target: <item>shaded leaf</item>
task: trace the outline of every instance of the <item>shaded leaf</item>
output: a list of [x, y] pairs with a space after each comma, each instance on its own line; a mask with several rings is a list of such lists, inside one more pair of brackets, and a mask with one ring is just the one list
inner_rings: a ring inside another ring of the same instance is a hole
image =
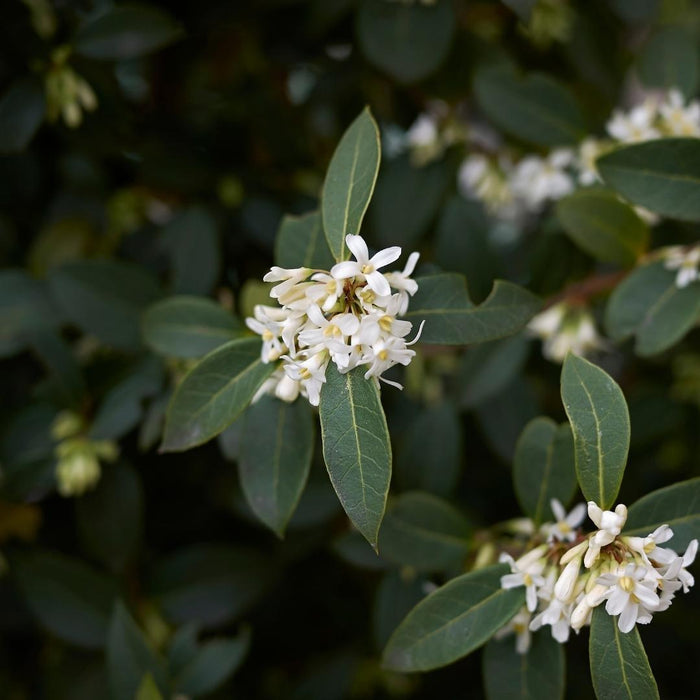
[[697, 88], [700, 71], [700, 57], [696, 41], [692, 35], [680, 27], [669, 26], [661, 28], [654, 33], [644, 47], [638, 59], [638, 69], [641, 80], [644, 86], [670, 89], [675, 88], [679, 89], [688, 97], [694, 96]]
[[15, 153], [24, 150], [31, 141], [43, 121], [46, 108], [44, 89], [42, 84], [36, 77], [24, 77], [13, 82], [0, 100], [0, 153]]
[[385, 646], [395, 629], [417, 603], [426, 596], [426, 579], [415, 576], [409, 579], [402, 572], [393, 571], [385, 574], [377, 588], [373, 609], [373, 628], [375, 644], [380, 649]]
[[329, 270], [334, 263], [323, 229], [320, 212], [316, 211], [300, 216], [288, 215], [284, 217], [279, 227], [275, 241], [275, 264], [283, 268], [292, 269], [300, 267], [306, 267], [314, 269]]

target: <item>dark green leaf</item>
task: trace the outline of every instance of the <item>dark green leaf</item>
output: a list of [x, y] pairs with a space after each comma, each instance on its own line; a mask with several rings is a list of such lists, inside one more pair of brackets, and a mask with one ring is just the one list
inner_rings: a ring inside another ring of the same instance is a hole
[[203, 443], [222, 432], [246, 407], [262, 383], [275, 369], [275, 363], [263, 364], [260, 355], [260, 338], [247, 338], [229, 342], [208, 354], [186, 375], [176, 390], [167, 412], [163, 451], [182, 451]]
[[426, 595], [426, 579], [415, 576], [409, 579], [402, 571], [393, 571], [385, 574], [378, 586], [374, 602], [373, 613], [373, 626], [375, 645], [381, 649], [386, 645], [394, 630], [410, 611]]
[[682, 551], [692, 539], [700, 539], [700, 476], [651, 492], [631, 505], [629, 509], [624, 534], [645, 537], [661, 525], [668, 523], [675, 535], [668, 545], [677, 551]]
[[700, 222], [700, 139], [680, 137], [659, 139], [620, 147], [600, 157], [596, 162], [596, 166], [605, 183], [631, 202], [667, 217]]
[[631, 207], [623, 202], [612, 192], [598, 188], [585, 188], [577, 191], [559, 201], [556, 207], [556, 213], [565, 231], [578, 247], [600, 261], [615, 263], [624, 266], [633, 266], [648, 245], [649, 233], [648, 226], [634, 211]]
[[242, 329], [239, 321], [217, 303], [209, 299], [189, 296], [174, 296], [158, 302], [148, 308], [144, 315], [142, 324], [144, 341], [152, 350], [167, 357], [190, 358], [199, 358], [239, 335]]
[[32, 77], [26, 77], [19, 79], [12, 83], [0, 100], [0, 153], [15, 153], [24, 150], [30, 142], [43, 121], [46, 107], [43, 84], [36, 78]]
[[639, 356], [648, 356], [657, 354], [677, 343], [695, 324], [700, 314], [700, 285], [692, 284], [680, 290], [676, 285], [676, 271], [666, 269], [663, 261], [657, 261], [637, 268], [613, 290], [606, 307], [605, 320], [606, 331], [613, 340], [621, 340], [631, 335], [636, 337], [635, 350]]
[[458, 345], [484, 342], [512, 335], [522, 329], [540, 308], [541, 302], [537, 297], [525, 289], [509, 282], [497, 280], [488, 298], [480, 306], [474, 306], [469, 299], [464, 278], [456, 274], [441, 274], [417, 279], [419, 289], [410, 304], [406, 319], [416, 323], [426, 320], [421, 339], [423, 343]]
[[429, 7], [419, 3], [392, 3], [364, 0], [358, 12], [357, 30], [360, 47], [369, 61], [402, 83], [412, 83], [423, 79], [435, 71], [445, 59], [450, 49], [456, 24], [452, 4], [448, 2], [438, 2]]
[[338, 262], [346, 257], [345, 235], [350, 234], [359, 234], [364, 216], [373, 193], [378, 173], [381, 153], [379, 131], [377, 125], [368, 108], [365, 108], [345, 132], [334, 153], [327, 171], [322, 194], [322, 216], [324, 232], [331, 252]]
[[161, 10], [151, 6], [141, 5], [123, 5], [109, 8], [87, 19], [80, 28], [74, 42], [76, 52], [89, 58], [109, 60], [120, 60], [138, 57], [155, 51], [171, 43], [182, 36], [181, 26], [171, 17]]
[[372, 546], [376, 549], [378, 533], [385, 509], [392, 467], [391, 443], [376, 381], [364, 378], [364, 368], [359, 367], [341, 375], [332, 361], [326, 370], [326, 383], [321, 392], [319, 409], [324, 458], [332, 484], [346, 513]]
[[577, 143], [586, 133], [585, 124], [579, 107], [573, 95], [561, 84], [544, 74], [532, 74], [522, 77], [518, 76], [510, 66], [485, 66], [477, 70], [474, 80], [474, 91], [480, 107], [497, 126], [522, 140], [544, 146], [553, 146]]
[[536, 525], [551, 518], [550, 500], [555, 498], [565, 505], [569, 503], [575, 491], [577, 484], [576, 480], [574, 447], [571, 429], [568, 424], [558, 425], [548, 418], [538, 417], [531, 421], [525, 428], [516, 445], [513, 467], [514, 486], [518, 500], [525, 513], [534, 520]]
[[627, 404], [620, 388], [608, 374], [595, 365], [573, 354], [569, 354], [564, 361], [561, 378], [561, 390], [562, 400], [573, 431], [575, 451], [576, 470], [579, 484], [586, 500], [593, 501], [605, 510], [615, 503], [626, 465], [630, 438], [630, 424]]
[[275, 264], [283, 268], [292, 269], [300, 267], [307, 267], [312, 269], [329, 270], [334, 263], [333, 257], [329, 249], [323, 230], [320, 212], [316, 211], [300, 216], [285, 215], [280, 225], [275, 241]]
[[640, 79], [645, 86], [670, 89], [675, 88], [679, 89], [688, 97], [694, 96], [697, 88], [700, 69], [700, 58], [696, 41], [694, 36], [680, 27], [668, 26], [657, 30], [648, 41], [639, 57], [638, 67]]
[[482, 645], [501, 627], [509, 621], [524, 604], [524, 593], [522, 589], [505, 590], [500, 587], [500, 577], [509, 570], [505, 565], [497, 565], [459, 576], [429, 595], [414, 608], [394, 632], [384, 652], [383, 663], [385, 668], [401, 672], [426, 671], [441, 667], [467, 655]]
[[616, 618], [606, 613], [603, 604], [593, 610], [589, 643], [589, 655], [592, 681], [597, 700], [636, 700], [641, 699], [650, 700], [659, 699], [658, 689], [650, 667], [646, 653], [636, 627], [626, 634], [619, 631]]
[[281, 537], [300, 499], [309, 474], [314, 445], [314, 427], [310, 407], [307, 401], [300, 399], [291, 404], [266, 395], [245, 412], [239, 462], [239, 478], [246, 500], [255, 514]]
[[493, 639], [485, 646], [483, 658], [483, 673], [487, 700], [503, 700], [507, 698], [518, 698], [522, 700], [557, 700], [564, 697], [565, 685], [565, 663], [564, 646], [553, 638], [547, 629], [532, 635], [530, 646], [526, 654], [517, 653], [512, 635], [500, 640]]

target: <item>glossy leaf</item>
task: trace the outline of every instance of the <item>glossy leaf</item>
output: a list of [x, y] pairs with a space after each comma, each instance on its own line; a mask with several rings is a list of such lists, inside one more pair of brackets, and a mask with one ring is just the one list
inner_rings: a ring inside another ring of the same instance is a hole
[[260, 358], [260, 340], [256, 338], [247, 338], [229, 342], [208, 354], [187, 374], [177, 388], [168, 409], [162, 451], [182, 451], [203, 443], [216, 436], [235, 420], [248, 404], [261, 384], [275, 369], [275, 363], [263, 364]]
[[552, 518], [550, 502], [554, 497], [564, 505], [569, 503], [577, 487], [575, 467], [574, 442], [569, 424], [558, 425], [548, 418], [538, 417], [527, 424], [516, 445], [513, 467], [513, 476], [516, 495], [525, 514], [534, 520], [536, 525]]
[[184, 295], [171, 297], [155, 303], [146, 310], [142, 323], [144, 341], [149, 348], [167, 357], [190, 358], [200, 357], [210, 352], [239, 335], [243, 329], [240, 322], [217, 303], [209, 299]]
[[512, 335], [522, 329], [540, 308], [541, 302], [537, 297], [525, 289], [509, 282], [498, 280], [494, 285], [492, 292], [482, 304], [474, 306], [468, 296], [463, 276], [456, 274], [441, 274], [417, 279], [419, 288], [412, 300], [405, 318], [415, 324], [426, 320], [420, 342], [436, 344], [457, 345], [485, 342]]
[[644, 537], [661, 525], [667, 524], [672, 528], [674, 535], [668, 546], [679, 552], [685, 549], [692, 539], [700, 539], [700, 476], [651, 492], [632, 504], [629, 508], [624, 534]]
[[424, 4], [388, 3], [365, 0], [360, 7], [357, 20], [357, 30], [360, 47], [369, 61], [402, 83], [411, 83], [419, 81], [433, 73], [447, 57], [456, 25], [453, 7], [450, 2], [437, 2], [428, 6]]
[[320, 212], [316, 211], [300, 216], [288, 215], [284, 217], [279, 227], [275, 241], [275, 264], [283, 268], [292, 269], [300, 267], [307, 267], [313, 269], [329, 270], [334, 263], [333, 257], [330, 252], [324, 233]]
[[470, 527], [468, 522], [461, 513], [447, 502], [430, 494], [419, 492], [409, 492], [401, 495], [390, 503], [379, 534], [379, 548], [383, 557], [399, 565], [412, 567], [419, 571], [437, 571], [460, 565], [466, 556], [469, 546]]
[[602, 604], [593, 610], [589, 643], [589, 655], [592, 681], [597, 700], [636, 700], [641, 698], [652, 700], [659, 698], [658, 689], [650, 665], [636, 626], [630, 633], [621, 633], [617, 625], [617, 618], [607, 614]]
[[620, 388], [608, 374], [595, 365], [570, 353], [564, 361], [561, 378], [561, 391], [562, 399], [573, 433], [575, 452], [576, 471], [579, 484], [586, 500], [595, 502], [605, 510], [613, 505], [619, 490], [626, 464], [630, 438], [630, 424], [627, 404]]
[[334, 153], [327, 171], [323, 187], [321, 211], [324, 231], [330, 250], [337, 261], [344, 260], [347, 252], [345, 241], [346, 234], [359, 234], [362, 222], [373, 193], [378, 173], [381, 153], [378, 127], [368, 108], [365, 108], [345, 132]]
[[579, 107], [574, 97], [565, 86], [542, 74], [531, 74], [520, 78], [510, 66], [486, 66], [477, 70], [474, 80], [474, 90], [479, 106], [498, 127], [518, 138], [542, 146], [555, 146], [575, 143], [585, 135], [585, 124]]
[[618, 341], [634, 335], [636, 353], [641, 356], [651, 356], [663, 351], [677, 343], [696, 323], [700, 315], [700, 285], [691, 284], [680, 290], [676, 285], [676, 271], [666, 269], [663, 260], [636, 268], [613, 291], [606, 306], [605, 319], [606, 331], [612, 339]]
[[700, 221], [700, 139], [680, 137], [659, 139], [620, 147], [598, 158], [596, 162], [597, 169], [605, 183], [631, 202], [667, 217], [692, 221]]
[[168, 689], [167, 678], [164, 663], [149, 645], [145, 637], [121, 601], [115, 605], [110, 624], [107, 648], [107, 668], [111, 695], [114, 700], [133, 700], [141, 686], [148, 673], [162, 694], [166, 694]]
[[307, 401], [300, 399], [290, 404], [273, 397], [263, 397], [246, 411], [243, 423], [239, 462], [239, 479], [247, 501], [253, 511], [261, 520], [281, 537], [300, 499], [309, 474], [314, 445], [314, 427], [310, 407]]
[[441, 667], [467, 655], [482, 645], [499, 629], [511, 619], [524, 603], [524, 591], [520, 589], [505, 590], [500, 587], [500, 577], [509, 570], [505, 565], [497, 565], [459, 576], [432, 593], [417, 605], [402, 622], [392, 636], [384, 652], [383, 664], [386, 669], [403, 672], [426, 671]]
[[483, 657], [483, 674], [487, 700], [502, 700], [506, 698], [519, 698], [523, 700], [556, 700], [564, 698], [565, 684], [565, 661], [564, 646], [553, 638], [547, 628], [531, 636], [531, 642], [527, 653], [521, 654], [516, 651], [514, 638], [511, 634], [500, 640], [492, 639], [485, 647]]
[[76, 52], [88, 58], [110, 60], [121, 60], [139, 57], [157, 50], [173, 42], [182, 35], [182, 29], [174, 19], [163, 11], [147, 5], [114, 6], [88, 18], [80, 28], [74, 42]]
[[12, 83], [0, 100], [0, 153], [15, 153], [24, 150], [31, 141], [44, 119], [46, 104], [44, 88], [39, 79], [32, 77], [27, 77], [19, 79]]
[[581, 189], [557, 202], [556, 213], [565, 231], [578, 247], [600, 261], [615, 263], [624, 266], [632, 266], [647, 247], [649, 236], [648, 226], [634, 211], [630, 206], [621, 201], [614, 193], [598, 188]]
[[370, 544], [376, 549], [379, 528], [384, 514], [392, 467], [392, 457], [390, 439], [378, 388], [375, 382], [364, 378], [365, 368], [359, 367], [341, 375], [333, 363], [329, 363], [326, 374], [326, 383], [321, 393], [319, 410], [324, 458], [332, 484], [346, 513]]

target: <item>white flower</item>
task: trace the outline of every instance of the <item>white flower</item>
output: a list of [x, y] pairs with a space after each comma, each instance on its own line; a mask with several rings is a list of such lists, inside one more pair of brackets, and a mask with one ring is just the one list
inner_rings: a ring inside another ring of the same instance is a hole
[[546, 562], [541, 558], [545, 548], [539, 547], [515, 561], [507, 554], [502, 554], [499, 561], [510, 564], [512, 573], [501, 576], [501, 588], [509, 589], [525, 585], [526, 589], [526, 607], [531, 612], [535, 612], [537, 605], [537, 589], [545, 584], [545, 579], [542, 574]]
[[317, 305], [311, 304], [307, 310], [307, 315], [310, 321], [298, 335], [299, 341], [306, 346], [312, 346], [325, 344], [331, 350], [337, 349], [342, 351], [342, 346], [346, 345], [345, 339], [357, 331], [360, 325], [358, 319], [352, 313], [342, 313], [333, 315], [330, 320], [327, 320]]
[[557, 522], [548, 528], [549, 539], [554, 539], [561, 541], [573, 542], [576, 538], [576, 530], [582, 523], [586, 514], [586, 505], [582, 503], [576, 505], [567, 515], [561, 503], [556, 499], [551, 499], [550, 504], [551, 508]]
[[586, 186], [594, 184], [600, 180], [595, 163], [596, 159], [600, 156], [605, 149], [605, 145], [600, 141], [594, 138], [588, 137], [579, 146], [578, 155], [576, 161], [576, 165], [578, 169], [578, 180], [580, 184]]
[[568, 563], [557, 580], [553, 590], [554, 595], [556, 599], [564, 603], [572, 603], [575, 596], [581, 564], [581, 558], [576, 558]]
[[494, 638], [500, 639], [513, 632], [516, 637], [516, 651], [520, 654], [525, 654], [529, 649], [531, 641], [530, 626], [531, 614], [526, 607], [523, 607], [507, 624], [495, 633]]
[[567, 149], [556, 149], [545, 158], [537, 156], [528, 156], [517, 163], [510, 179], [510, 185], [513, 193], [524, 202], [528, 210], [536, 212], [549, 200], [556, 200], [561, 198], [572, 191], [574, 187], [573, 179], [565, 170], [573, 162], [573, 153]]
[[673, 246], [665, 249], [664, 253], [665, 261], [665, 267], [670, 270], [678, 270], [675, 282], [676, 286], [681, 289], [699, 279], [700, 275], [698, 268], [700, 261], [700, 244], [689, 249], [682, 246]]
[[318, 283], [306, 289], [306, 294], [307, 298], [318, 304], [323, 300], [321, 307], [324, 312], [329, 312], [337, 304], [339, 299], [344, 294], [344, 284], [345, 280], [340, 279], [336, 279], [327, 273], [320, 272], [312, 275], [311, 280]]
[[552, 629], [552, 637], [561, 643], [565, 643], [569, 637], [571, 627], [570, 622], [573, 605], [562, 601], [555, 598], [551, 600], [546, 609], [532, 619], [530, 626], [530, 631], [536, 631], [544, 625], [551, 625]]
[[273, 287], [270, 292], [270, 297], [279, 299], [281, 303], [287, 303], [282, 299], [285, 299], [296, 285], [307, 278], [311, 271], [310, 269], [306, 268], [285, 269], [277, 266], [273, 266], [268, 273], [264, 275], [263, 280], [266, 282], [272, 282], [279, 281], [281, 283]]
[[326, 370], [329, 360], [329, 354], [320, 346], [309, 352], [310, 356], [304, 360], [295, 360], [285, 357], [287, 361], [284, 366], [284, 370], [288, 378], [300, 384], [311, 405], [318, 406], [320, 399], [320, 393], [322, 386], [326, 381], [325, 376]]
[[463, 196], [481, 201], [492, 214], [504, 219], [514, 219], [521, 213], [511, 189], [508, 177], [512, 169], [512, 163], [505, 157], [501, 157], [497, 165], [484, 155], [480, 154], [471, 154], [463, 162], [458, 172], [458, 188]]
[[677, 89], [671, 89], [666, 98], [659, 106], [659, 111], [664, 129], [668, 134], [676, 136], [700, 136], [700, 102], [692, 101], [686, 106], [682, 93]]
[[250, 329], [262, 336], [261, 359], [264, 364], [277, 360], [287, 349], [286, 345], [280, 341], [284, 323], [287, 317], [282, 309], [263, 305], [255, 305], [254, 310], [254, 318], [249, 317], [244, 321]]
[[597, 579], [597, 583], [609, 587], [608, 591], [605, 595], [606, 601], [606, 612], [611, 615], [619, 615], [618, 626], [621, 632], [626, 633], [632, 630], [637, 622], [644, 624], [651, 620], [651, 614], [657, 611], [659, 606], [659, 598], [654, 589], [655, 585], [645, 581], [646, 567], [629, 564], [622, 569], [615, 573], [604, 574]]
[[407, 139], [411, 147], [420, 147], [431, 146], [438, 141], [439, 135], [437, 120], [434, 115], [426, 113], [420, 113], [407, 132]]
[[604, 511], [592, 501], [588, 501], [588, 513], [590, 518], [599, 529], [589, 540], [588, 550], [584, 558], [584, 567], [590, 568], [598, 557], [602, 547], [612, 543], [620, 533], [627, 519], [627, 508], [623, 503], [616, 506], [615, 511]]
[[410, 276], [413, 272], [420, 256], [419, 252], [414, 252], [409, 255], [405, 268], [402, 272], [388, 272], [384, 276], [392, 287], [398, 291], [398, 304], [396, 310], [396, 314], [400, 316], [405, 314], [408, 308], [409, 300], [409, 296], [413, 296], [419, 287], [415, 280], [410, 279]]
[[647, 99], [642, 104], [635, 107], [627, 113], [615, 109], [612, 119], [606, 125], [608, 133], [614, 138], [623, 142], [635, 142], [655, 139], [661, 136], [659, 130], [653, 126], [655, 120], [657, 116], [657, 106], [655, 100]]
[[332, 267], [330, 273], [333, 278], [340, 280], [355, 277], [366, 281], [367, 285], [377, 294], [381, 296], [387, 296], [391, 292], [389, 284], [384, 275], [377, 270], [395, 261], [401, 255], [401, 247], [395, 246], [380, 251], [370, 258], [367, 246], [362, 236], [349, 234], [345, 238], [348, 247], [356, 259], [355, 261], [346, 261], [338, 263]]

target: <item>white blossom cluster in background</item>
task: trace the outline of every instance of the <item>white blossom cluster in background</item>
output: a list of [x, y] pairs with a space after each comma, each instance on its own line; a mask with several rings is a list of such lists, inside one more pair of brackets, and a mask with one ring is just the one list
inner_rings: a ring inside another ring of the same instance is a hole
[[400, 384], [381, 378], [383, 373], [396, 364], [408, 365], [415, 353], [409, 346], [418, 340], [422, 326], [412, 341], [405, 340], [412, 329], [412, 323], [398, 318], [406, 313], [410, 297], [418, 290], [418, 283], [410, 278], [420, 255], [415, 252], [411, 254], [403, 271], [382, 273], [380, 269], [397, 260], [401, 254], [401, 248], [396, 246], [382, 250], [370, 257], [366, 243], [360, 235], [348, 235], [345, 242], [356, 260], [339, 262], [328, 271], [305, 268], [287, 269], [275, 266], [263, 277], [266, 282], [279, 282], [270, 290], [270, 296], [278, 301], [279, 307], [256, 305], [253, 318], [246, 318], [246, 325], [263, 338], [261, 357], [264, 364], [281, 360], [281, 364], [262, 386], [255, 398], [270, 392], [286, 402], [293, 402], [300, 393], [313, 405], [318, 405], [328, 363], [332, 361], [341, 374], [359, 366], [366, 367], [365, 379], [375, 378], [402, 389]]
[[540, 543], [515, 560], [507, 553], [502, 553], [500, 561], [510, 564], [511, 572], [501, 577], [501, 588], [508, 589], [524, 586], [526, 590], [526, 604], [510, 623], [499, 631], [498, 637], [515, 632], [517, 652], [525, 653], [530, 646], [530, 632], [550, 624], [552, 636], [561, 643], [567, 642], [571, 630], [578, 631], [590, 623], [593, 609], [605, 602], [606, 613], [616, 617], [619, 630], [624, 633], [630, 632], [636, 624], [648, 624], [655, 613], [666, 610], [681, 589], [685, 594], [694, 583], [694, 578], [687, 570], [697, 554], [698, 540], [692, 540], [682, 556], [672, 549], [660, 546], [674, 537], [669, 525], [662, 525], [645, 537], [621, 535], [627, 519], [627, 507], [621, 503], [612, 511], [604, 511], [592, 501], [587, 502], [588, 515], [598, 529], [585, 536], [579, 529], [587, 508], [581, 503], [567, 515], [559, 502], [553, 499], [551, 506], [557, 522], [544, 524], [537, 535]]
[[682, 246], [674, 246], [668, 247], [663, 250], [663, 254], [665, 259], [665, 267], [670, 270], [677, 270], [675, 284], [680, 289], [684, 288], [700, 279], [700, 245], [686, 247]]

